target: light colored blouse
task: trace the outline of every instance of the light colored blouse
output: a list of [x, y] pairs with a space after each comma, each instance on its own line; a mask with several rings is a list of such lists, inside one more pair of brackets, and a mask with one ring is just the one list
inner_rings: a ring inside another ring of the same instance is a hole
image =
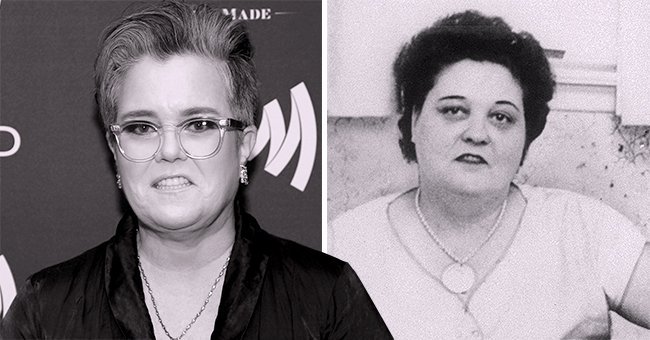
[[358, 274], [389, 328], [396, 339], [470, 338], [517, 339], [525, 338], [544, 339], [577, 338], [610, 336], [609, 310], [621, 304], [628, 283], [646, 240], [627, 218], [599, 201], [567, 191], [521, 185], [520, 190], [528, 202], [520, 226], [510, 246], [496, 266], [475, 291], [467, 305], [458, 297], [444, 288], [430, 265], [430, 249], [437, 246], [421, 225], [390, 225], [387, 212], [388, 205], [402, 193], [384, 196], [348, 212], [333, 222], [328, 243], [331, 254], [349, 262]]

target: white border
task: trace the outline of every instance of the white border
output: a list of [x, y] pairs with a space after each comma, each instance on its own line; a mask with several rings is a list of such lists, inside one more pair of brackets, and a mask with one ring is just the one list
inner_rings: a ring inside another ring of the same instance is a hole
[[11, 271], [4, 255], [0, 255], [0, 318], [5, 315], [14, 299], [16, 295], [16, 288], [14, 279]]
[[321, 206], [322, 232], [321, 236], [322, 240], [321, 249], [324, 252], [328, 252], [328, 234], [327, 211], [327, 200], [328, 194], [327, 187], [327, 163], [328, 138], [327, 133], [328, 104], [328, 60], [328, 41], [327, 36], [328, 32], [327, 28], [328, 20], [328, 0], [321, 1], [322, 31], [322, 36], [321, 40], [322, 46], [322, 69], [321, 73], [322, 81], [321, 87], [322, 91], [321, 112], [321, 159], [322, 171], [321, 200], [322, 198]]

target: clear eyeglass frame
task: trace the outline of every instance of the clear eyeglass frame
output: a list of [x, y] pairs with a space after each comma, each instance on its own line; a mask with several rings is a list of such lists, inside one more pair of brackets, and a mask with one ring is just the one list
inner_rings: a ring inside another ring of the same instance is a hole
[[[194, 118], [182, 122], [174, 126], [169, 126], [175, 129], [176, 140], [180, 148], [187, 157], [198, 160], [210, 158], [214, 156], [220, 151], [226, 131], [244, 130], [246, 126], [242, 121], [230, 118], [217, 119], [209, 118]], [[154, 159], [161, 149], [163, 141], [163, 134], [165, 126], [157, 125], [149, 121], [138, 120], [129, 122], [122, 124], [112, 124], [108, 126], [114, 136], [120, 153], [128, 160], [134, 162], [146, 162]], [[194, 155], [188, 151], [182, 142], [181, 133], [192, 124], [203, 121], [212, 122], [218, 125], [220, 137], [216, 148], [209, 154], [200, 156]], [[132, 125], [145, 125], [154, 129], [158, 136], [158, 145], [156, 149], [150, 156], [143, 158], [134, 158], [129, 156], [122, 146], [120, 139], [120, 135], [124, 132], [125, 128]]]

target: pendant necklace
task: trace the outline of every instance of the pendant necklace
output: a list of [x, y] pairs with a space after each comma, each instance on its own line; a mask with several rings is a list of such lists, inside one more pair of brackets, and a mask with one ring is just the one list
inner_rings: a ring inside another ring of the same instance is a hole
[[474, 286], [476, 279], [476, 275], [474, 269], [466, 263], [474, 257], [479, 250], [485, 245], [495, 232], [505, 213], [508, 199], [504, 200], [499, 214], [495, 222], [492, 226], [484, 240], [470, 252], [462, 258], [455, 256], [443, 243], [438, 237], [425, 218], [420, 208], [419, 200], [421, 191], [418, 186], [415, 196], [415, 207], [419, 220], [438, 247], [450, 258], [455, 262], [448, 266], [443, 271], [441, 278], [443, 285], [450, 291], [456, 294], [461, 294], [467, 292], [470, 288]]
[[143, 280], [148, 291], [155, 313], [157, 317], [158, 321], [167, 337], [172, 340], [179, 340], [184, 337], [196, 321], [201, 315], [205, 309], [211, 298], [216, 288], [218, 283], [221, 279], [225, 273], [230, 259], [230, 255], [226, 260], [212, 286], [203, 304], [198, 312], [192, 319], [188, 325], [186, 326], [178, 337], [171, 336], [163, 322], [161, 317], [150, 285], [142, 267], [139, 254], [137, 257], [138, 263], [138, 267], [141, 274]]

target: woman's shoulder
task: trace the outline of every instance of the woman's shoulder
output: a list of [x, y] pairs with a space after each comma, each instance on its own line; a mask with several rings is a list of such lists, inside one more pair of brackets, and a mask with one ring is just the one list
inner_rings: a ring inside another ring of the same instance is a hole
[[54, 332], [64, 329], [59, 327], [59, 320], [69, 320], [75, 317], [76, 308], [83, 299], [83, 295], [94, 289], [95, 294], [102, 290], [103, 268], [106, 243], [87, 251], [71, 259], [41, 270], [30, 276], [20, 289], [2, 323], [2, 335], [10, 338], [17, 337], [19, 333], [12, 332], [22, 332], [19, 337], [32, 337], [36, 338], [45, 337], [41, 332], [46, 329]]
[[542, 228], [554, 228], [558, 230], [574, 230], [584, 236], [599, 241], [595, 244], [623, 239], [629, 240], [629, 243], [637, 243], [642, 244], [645, 239], [640, 230], [629, 218], [599, 199], [562, 189], [527, 186], [520, 186], [523, 195], [527, 201], [527, 206], [524, 220], [531, 224], [535, 224]]
[[599, 199], [564, 189], [527, 185], [518, 185], [523, 195], [527, 200], [529, 205], [532, 204], [536, 209], [540, 206], [550, 209], [560, 209], [565, 210], [568, 208], [578, 208], [583, 211], [599, 214], [607, 214], [622, 215], [599, 198]]
[[[263, 246], [253, 252], [261, 251], [269, 258], [265, 265], [264, 279], [261, 296], [274, 296], [274, 302], [266, 305], [272, 314], [280, 310], [288, 310], [300, 320], [302, 326], [306, 329], [318, 330], [335, 338], [343, 337], [383, 339], [391, 338], [387, 329], [356, 273], [349, 264], [327, 254], [286, 239], [272, 235], [260, 229], [257, 239], [251, 246]], [[282, 299], [285, 295], [290, 299]]]
[[404, 193], [404, 191], [400, 191], [384, 195], [371, 200], [345, 212], [340, 215], [331, 222], [331, 227], [335, 230], [348, 228], [351, 224], [356, 227], [371, 226], [381, 221], [387, 220], [387, 209], [391, 202]]
[[573, 191], [565, 189], [548, 187], [528, 184], [517, 184], [517, 187], [521, 190], [525, 197], [535, 196], [541, 198], [551, 200], [555, 200], [559, 198], [570, 199], [574, 198], [583, 199], [590, 199], [589, 197], [582, 194], [577, 193]]
[[326, 276], [335, 276], [339, 275], [347, 264], [341, 260], [317, 250], [298, 243], [294, 241], [271, 234], [260, 227], [252, 216], [245, 214], [244, 219], [254, 232], [250, 241], [252, 241], [251, 247], [253, 251], [262, 253], [268, 257], [270, 266], [277, 266], [281, 267], [283, 271], [294, 273], [320, 273]]
[[[599, 199], [590, 197], [566, 190], [526, 186], [520, 186], [522, 192], [528, 201], [525, 216], [526, 225], [537, 232], [535, 242], [546, 247], [545, 251], [550, 254], [553, 250], [565, 258], [559, 262], [575, 277], [582, 277], [574, 273], [588, 273], [593, 270], [589, 275], [595, 278], [588, 284], [598, 284], [606, 294], [611, 306], [618, 306], [622, 300], [624, 293], [636, 264], [644, 248], [646, 238], [631, 220]], [[585, 284], [575, 281], [576, 286]]]
[[103, 269], [103, 264], [105, 261], [106, 247], [108, 242], [105, 242], [70, 259], [43, 269], [31, 275], [26, 282], [26, 287], [33, 289], [35, 293], [46, 294], [49, 296], [56, 296], [57, 292], [64, 294], [75, 286], [87, 286], [87, 280], [97, 280], [102, 277]]
[[334, 277], [340, 275], [347, 263], [332, 256], [290, 240], [267, 233], [265, 237], [266, 252], [270, 255], [270, 262], [281, 266], [283, 270], [295, 273], [309, 273], [309, 275], [320, 273], [323, 275]]
[[394, 242], [394, 232], [388, 214], [389, 207], [405, 192], [396, 192], [379, 197], [344, 213], [331, 222], [328, 229], [328, 250], [333, 254], [351, 262], [355, 268], [360, 269], [358, 261], [360, 253], [365, 258], [378, 256], [380, 259], [386, 252], [386, 247]]

